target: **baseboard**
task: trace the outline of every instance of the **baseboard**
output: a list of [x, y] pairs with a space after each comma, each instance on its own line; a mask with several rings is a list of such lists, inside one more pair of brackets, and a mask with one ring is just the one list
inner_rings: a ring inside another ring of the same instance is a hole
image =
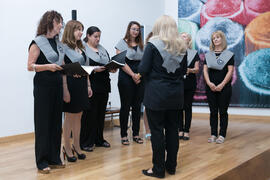
[[16, 135], [3, 137], [0, 137], [0, 144], [4, 143], [8, 143], [21, 140], [29, 139], [33, 139], [34, 137], [34, 132], [30, 133]]

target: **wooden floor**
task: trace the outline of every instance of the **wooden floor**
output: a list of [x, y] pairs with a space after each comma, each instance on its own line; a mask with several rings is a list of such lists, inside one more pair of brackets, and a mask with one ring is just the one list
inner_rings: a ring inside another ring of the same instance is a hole
[[[87, 152], [87, 160], [80, 160], [75, 163], [67, 163], [66, 169], [53, 170], [47, 175], [37, 173], [34, 157], [34, 139], [32, 134], [0, 139], [0, 179], [8, 180], [15, 179], [25, 179], [29, 180], [34, 179], [95, 179], [93, 180], [106, 179], [111, 180], [154, 179], [142, 175], [141, 170], [152, 166], [151, 160], [152, 156], [150, 140], [141, 145], [132, 142], [130, 146], [122, 146], [120, 143], [119, 127], [113, 128], [107, 128], [105, 132], [105, 138], [111, 143], [112, 147], [108, 149], [104, 148], [97, 148], [92, 152]], [[192, 123], [191, 134], [190, 132], [191, 140], [186, 142], [181, 141], [178, 157], [178, 164], [176, 174], [174, 176], [166, 174], [166, 179], [205, 180], [211, 180], [224, 174], [262, 153], [270, 148], [270, 117], [243, 116], [231, 115], [228, 130], [228, 134], [225, 143], [220, 145], [216, 144], [208, 144], [207, 140], [210, 130], [209, 126], [208, 115], [200, 114], [195, 114]], [[142, 129], [142, 135], [144, 130]]]

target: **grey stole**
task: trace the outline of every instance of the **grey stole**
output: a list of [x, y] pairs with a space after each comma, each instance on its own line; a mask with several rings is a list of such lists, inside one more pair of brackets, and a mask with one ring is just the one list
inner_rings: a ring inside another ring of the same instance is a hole
[[184, 55], [179, 55], [177, 56], [172, 54], [165, 50], [165, 45], [163, 41], [159, 39], [150, 39], [150, 41], [158, 50], [163, 59], [163, 62], [162, 67], [164, 67], [166, 69], [168, 73], [173, 72], [171, 73], [175, 73], [176, 69], [180, 68], [180, 64], [182, 61], [184, 57]]
[[65, 53], [65, 54], [73, 63], [78, 62], [81, 64], [79, 65], [85, 65], [87, 64], [85, 59], [84, 59], [83, 55], [73, 49], [72, 49], [66, 45], [64, 45]]
[[58, 55], [55, 51], [50, 44], [48, 39], [43, 35], [39, 35], [41, 36], [37, 36], [34, 40], [37, 45], [40, 49], [46, 58], [50, 63], [59, 64], [57, 65], [62, 65], [62, 64], [64, 57], [64, 47], [62, 43], [60, 42], [58, 38], [55, 39], [57, 46]]
[[233, 55], [233, 53], [232, 52], [228, 50], [224, 50], [220, 55], [220, 56], [217, 57], [215, 53], [212, 51], [209, 52], [205, 54], [205, 56], [208, 68], [219, 70], [222, 70], [227, 63], [231, 58]]
[[187, 50], [187, 66], [191, 66], [190, 65], [192, 62], [197, 52], [196, 50], [188, 49]]
[[98, 54], [90, 48], [87, 44], [88, 43], [84, 43], [86, 56], [94, 61], [98, 63], [104, 64], [104, 65], [108, 63], [109, 61], [110, 60], [106, 50], [103, 46], [99, 45], [97, 46], [98, 52]]
[[140, 49], [138, 45], [137, 51], [132, 48], [130, 48], [124, 39], [121, 39], [117, 44], [115, 47], [117, 49], [121, 51], [121, 52], [127, 50], [127, 52], [126, 57], [130, 60], [141, 60], [143, 55], [143, 50]]

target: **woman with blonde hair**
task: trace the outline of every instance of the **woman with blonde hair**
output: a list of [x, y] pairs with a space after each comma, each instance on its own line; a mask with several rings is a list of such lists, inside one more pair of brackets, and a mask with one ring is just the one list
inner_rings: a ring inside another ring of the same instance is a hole
[[[64, 145], [63, 150], [64, 158], [67, 157], [68, 162], [74, 162], [78, 159], [85, 159], [86, 155], [82, 153], [80, 146], [80, 137], [81, 121], [82, 111], [88, 108], [88, 97], [92, 97], [92, 92], [89, 79], [89, 76], [83, 76], [76, 75], [72, 76], [63, 76], [64, 99], [65, 103], [64, 104], [65, 119], [63, 129]], [[83, 46], [81, 38], [83, 33], [83, 26], [80, 22], [75, 20], [71, 20], [66, 24], [63, 35], [62, 40], [65, 50], [65, 55], [64, 60], [65, 64], [73, 63], [78, 61], [81, 65], [85, 65], [86, 63], [85, 47]], [[72, 147], [70, 144], [70, 136], [72, 132], [73, 143]], [[77, 157], [74, 156], [73, 152], [76, 152]]]
[[144, 175], [153, 177], [164, 178], [165, 174], [165, 170], [170, 174], [175, 174], [177, 162], [177, 154], [179, 146], [178, 133], [178, 126], [180, 114], [180, 110], [183, 108], [184, 92], [184, 86], [183, 77], [186, 72], [187, 65], [186, 48], [185, 42], [180, 36], [178, 32], [176, 23], [170, 16], [162, 15], [155, 23], [152, 32], [153, 32], [153, 36], [146, 45], [145, 51], [141, 62], [139, 66], [139, 72], [145, 79], [145, 93], [143, 102], [146, 108], [146, 112], [151, 132], [151, 139], [153, 155], [152, 164], [153, 162], [153, 167], [142, 171]]
[[[224, 142], [226, 135], [228, 123], [228, 115], [227, 111], [232, 93], [231, 81], [233, 73], [234, 67], [234, 55], [231, 51], [227, 50], [227, 44], [225, 34], [221, 31], [217, 31], [212, 33], [211, 38], [210, 48], [210, 52], [205, 54], [204, 75], [205, 80], [206, 84], [206, 93], [209, 106], [210, 110], [210, 115], [211, 137], [207, 139], [209, 143], [216, 142], [218, 145]], [[219, 137], [218, 135], [218, 112], [220, 119], [220, 126]]]
[[187, 51], [187, 71], [185, 76], [184, 77], [184, 106], [180, 116], [179, 131], [179, 139], [188, 140], [189, 140], [189, 132], [191, 124], [192, 116], [192, 106], [193, 98], [196, 88], [196, 75], [199, 71], [199, 56], [197, 52], [197, 51], [192, 49], [192, 39], [191, 35], [185, 32], [184, 32], [180, 34], [182, 35], [181, 36], [184, 40], [185, 41], [188, 48]]

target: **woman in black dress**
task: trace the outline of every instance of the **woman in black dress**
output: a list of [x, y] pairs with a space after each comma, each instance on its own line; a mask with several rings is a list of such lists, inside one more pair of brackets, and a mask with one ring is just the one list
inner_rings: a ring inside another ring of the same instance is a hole
[[35, 149], [36, 163], [39, 173], [49, 173], [51, 168], [61, 168], [65, 167], [60, 158], [61, 137], [62, 117], [63, 91], [63, 85], [62, 76], [59, 70], [62, 70], [61, 66], [64, 56], [63, 45], [59, 40], [58, 35], [62, 27], [63, 21], [62, 15], [53, 10], [51, 11], [47, 11], [42, 17], [38, 26], [36, 37], [31, 43], [29, 47], [28, 66], [28, 70], [36, 72], [34, 79], [34, 114], [35, 136]]
[[[107, 51], [103, 46], [99, 44], [100, 40], [101, 32], [99, 28], [94, 26], [92, 26], [87, 29], [86, 36], [84, 40], [87, 43], [84, 43], [86, 55], [89, 59], [89, 65], [92, 66], [96, 66], [96, 67], [90, 77], [92, 92], [93, 90], [93, 96], [89, 99], [90, 105], [90, 109], [84, 111], [82, 116], [81, 140], [80, 139], [81, 148], [86, 151], [93, 151], [94, 145], [97, 147], [110, 147], [110, 144], [104, 139], [103, 134], [104, 126], [105, 114], [109, 93], [111, 90], [109, 72], [104, 66], [106, 64], [111, 60]], [[113, 69], [112, 72], [116, 72]]]
[[[67, 157], [68, 162], [75, 162], [77, 159], [72, 153], [72, 151], [76, 153], [78, 159], [85, 159], [87, 157], [81, 152], [80, 143], [80, 139], [81, 119], [82, 111], [88, 108], [88, 97], [91, 97], [92, 93], [91, 87], [90, 85], [89, 76], [83, 76], [76, 75], [72, 76], [64, 76], [63, 80], [64, 84], [64, 98], [66, 103], [64, 103], [65, 120], [63, 129], [64, 143], [65, 146], [63, 148], [64, 157]], [[84, 51], [85, 49], [82, 43], [81, 39], [83, 32], [83, 26], [80, 22], [75, 20], [71, 20], [66, 24], [63, 35], [62, 41], [64, 45], [65, 49], [65, 55], [64, 60], [65, 64], [71, 63], [78, 62], [82, 65], [86, 65], [86, 57]], [[71, 147], [70, 142], [71, 131], [72, 133], [73, 143]]]
[[139, 136], [140, 124], [141, 108], [142, 98], [143, 100], [144, 86], [143, 81], [140, 80], [140, 75], [136, 72], [138, 72], [138, 66], [141, 60], [143, 54], [143, 50], [144, 50], [142, 37], [140, 28], [141, 28], [140, 24], [135, 21], [131, 21], [128, 25], [126, 32], [125, 37], [119, 41], [117, 45], [115, 46], [117, 54], [123, 51], [127, 50], [125, 62], [126, 62], [125, 66], [119, 70], [118, 82], [118, 86], [121, 104], [120, 113], [121, 140], [122, 145], [129, 145], [129, 141], [127, 137], [127, 133], [128, 123], [130, 108], [132, 108], [132, 123], [133, 141], [142, 145], [143, 141]]
[[188, 140], [189, 140], [189, 132], [191, 124], [192, 116], [192, 106], [193, 98], [196, 88], [196, 75], [199, 71], [199, 56], [197, 52], [197, 51], [192, 49], [192, 39], [190, 35], [184, 32], [185, 33], [181, 33], [181, 36], [185, 41], [188, 48], [187, 51], [187, 66], [188, 66], [186, 75], [184, 77], [184, 106], [180, 116], [179, 131], [179, 139]]
[[140, 63], [138, 72], [145, 78], [145, 93], [143, 102], [146, 108], [146, 112], [151, 132], [151, 140], [153, 155], [152, 161], [153, 163], [153, 168], [141, 171], [144, 175], [153, 177], [164, 178], [165, 174], [165, 170], [170, 174], [175, 174], [177, 162], [177, 155], [179, 146], [178, 133], [178, 126], [180, 115], [180, 111], [183, 107], [184, 93], [184, 86], [183, 77], [186, 72], [187, 65], [186, 56], [186, 46], [184, 41], [180, 36], [178, 32], [176, 23], [171, 17], [163, 15], [155, 23], [152, 32], [153, 32], [153, 36], [146, 46], [144, 54], [141, 63]]
[[[227, 43], [225, 35], [222, 31], [217, 31], [212, 33], [211, 38], [210, 48], [210, 52], [205, 54], [204, 75], [205, 80], [206, 84], [206, 93], [209, 106], [210, 110], [210, 115], [211, 137], [207, 139], [209, 143], [215, 142], [218, 144], [224, 143], [227, 131], [228, 121], [228, 115], [227, 111], [232, 93], [231, 81], [233, 73], [234, 67], [234, 55], [231, 51], [227, 50]], [[218, 135], [218, 112], [220, 119], [220, 126], [219, 137]]]

